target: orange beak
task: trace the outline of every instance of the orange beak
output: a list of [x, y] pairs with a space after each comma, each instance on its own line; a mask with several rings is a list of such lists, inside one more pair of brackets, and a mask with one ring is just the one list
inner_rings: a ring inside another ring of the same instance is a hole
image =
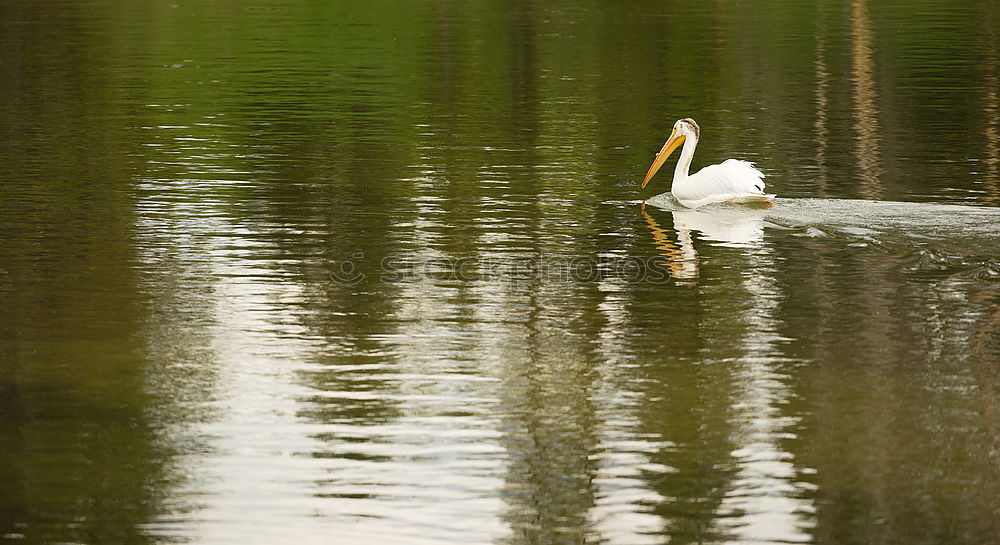
[[677, 130], [675, 127], [670, 136], [660, 151], [656, 156], [643, 181], [641, 187], [644, 188], [650, 180], [676, 148], [683, 144], [686, 137], [683, 135], [677, 135]]

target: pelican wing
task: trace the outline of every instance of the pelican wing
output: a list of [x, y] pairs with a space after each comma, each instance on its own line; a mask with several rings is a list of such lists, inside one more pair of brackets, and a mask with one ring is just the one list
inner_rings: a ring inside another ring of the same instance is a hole
[[739, 202], [768, 200], [772, 196], [764, 193], [764, 174], [754, 167], [752, 162], [730, 159], [722, 163], [708, 166], [685, 179], [679, 184], [674, 184], [672, 194], [682, 205], [693, 208], [716, 202]]

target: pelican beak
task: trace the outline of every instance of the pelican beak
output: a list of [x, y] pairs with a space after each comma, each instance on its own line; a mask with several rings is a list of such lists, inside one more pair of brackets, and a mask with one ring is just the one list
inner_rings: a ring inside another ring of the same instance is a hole
[[683, 135], [678, 135], [675, 127], [670, 136], [660, 151], [656, 156], [643, 181], [641, 187], [644, 188], [650, 180], [660, 168], [662, 165], [675, 149], [684, 143], [686, 137]]

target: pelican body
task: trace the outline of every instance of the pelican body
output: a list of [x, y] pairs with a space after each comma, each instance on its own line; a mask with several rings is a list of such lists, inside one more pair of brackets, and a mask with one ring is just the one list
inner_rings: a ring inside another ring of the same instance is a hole
[[675, 170], [670, 193], [682, 205], [689, 208], [695, 208], [714, 203], [760, 203], [773, 206], [771, 199], [775, 196], [764, 193], [764, 175], [748, 161], [729, 159], [720, 164], [710, 165], [693, 174], [688, 173], [700, 135], [700, 128], [693, 119], [685, 118], [677, 121], [674, 125], [671, 135], [655, 158], [642, 183], [643, 189], [674, 150], [683, 145]]

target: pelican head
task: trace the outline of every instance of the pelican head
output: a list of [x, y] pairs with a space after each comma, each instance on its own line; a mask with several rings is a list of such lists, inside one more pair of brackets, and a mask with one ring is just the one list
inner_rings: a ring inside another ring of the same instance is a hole
[[684, 118], [675, 122], [670, 136], [660, 151], [656, 156], [643, 181], [641, 187], [644, 188], [674, 150], [679, 147], [689, 138], [693, 139], [696, 144], [700, 136], [700, 128], [696, 122], [690, 118]]

